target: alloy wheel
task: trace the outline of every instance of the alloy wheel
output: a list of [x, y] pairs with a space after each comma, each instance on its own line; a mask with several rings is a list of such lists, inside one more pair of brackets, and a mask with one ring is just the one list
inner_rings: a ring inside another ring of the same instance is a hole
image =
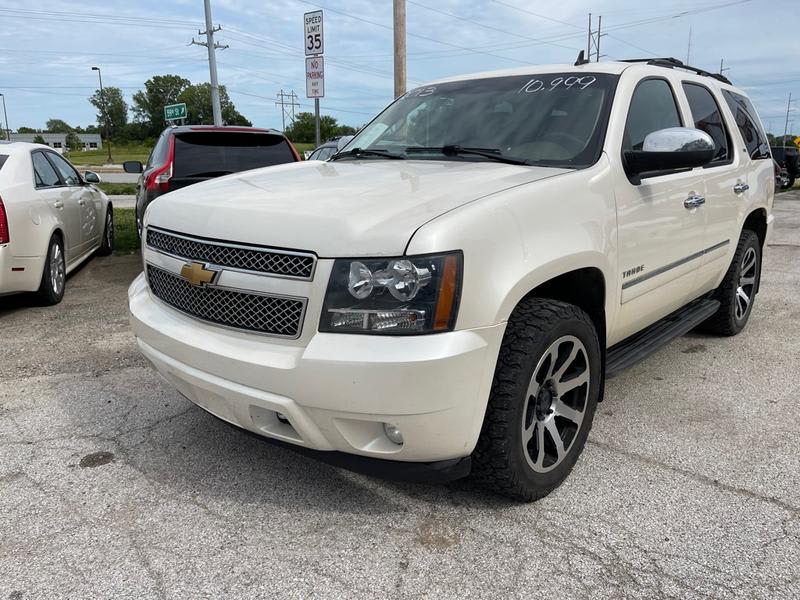
[[523, 452], [530, 468], [539, 473], [548, 472], [560, 465], [569, 453], [583, 423], [589, 394], [590, 374], [588, 356], [585, 346], [577, 337], [569, 335], [560, 338], [553, 342], [537, 363], [526, 393], [522, 424], [522, 436]]
[[741, 265], [739, 283], [736, 290], [735, 305], [735, 315], [736, 319], [741, 321], [746, 315], [751, 303], [755, 287], [758, 263], [758, 259], [756, 249], [752, 247], [748, 247], [743, 257]]
[[52, 248], [50, 264], [50, 275], [51, 285], [53, 293], [59, 296], [63, 289], [65, 278], [65, 269], [63, 253], [61, 247], [58, 243], [54, 243]]
[[113, 247], [114, 236], [113, 221], [113, 214], [110, 209], [107, 209], [107, 213], [105, 231], [105, 241], [106, 245], [109, 249]]

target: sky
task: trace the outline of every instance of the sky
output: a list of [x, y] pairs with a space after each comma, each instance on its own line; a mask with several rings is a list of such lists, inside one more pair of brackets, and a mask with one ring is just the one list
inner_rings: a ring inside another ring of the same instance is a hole
[[[709, 71], [719, 71], [721, 58], [731, 81], [751, 95], [768, 132], [783, 134], [789, 92], [798, 99], [789, 115], [790, 131], [800, 132], [800, 0], [452, 0], [407, 0], [408, 87], [450, 75], [532, 65], [574, 62], [580, 49], [587, 47], [588, 12], [602, 19], [601, 60], [672, 56]], [[102, 68], [103, 85], [121, 87], [127, 102], [152, 74], [178, 74], [196, 83], [209, 81], [206, 48], [188, 44], [204, 27], [203, 0], [48, 0], [30, 1], [0, 0], [0, 92], [5, 95], [11, 130], [21, 126], [43, 128], [50, 117], [83, 126], [96, 122], [96, 112], [87, 99], [98, 86], [94, 65]], [[278, 91], [297, 92], [300, 111], [313, 111], [313, 101], [305, 98], [303, 13], [323, 8], [325, 23], [325, 97], [321, 101], [321, 111], [355, 127], [366, 122], [393, 99], [392, 0], [211, 0], [214, 22], [222, 27], [216, 41], [230, 47], [217, 53], [220, 83], [225, 85], [238, 110], [257, 126], [282, 128], [281, 109], [275, 104]]]

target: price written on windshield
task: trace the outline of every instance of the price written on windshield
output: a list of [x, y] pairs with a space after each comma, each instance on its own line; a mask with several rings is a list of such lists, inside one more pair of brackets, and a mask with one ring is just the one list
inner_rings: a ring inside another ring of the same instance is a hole
[[320, 9], [319, 11], [310, 12], [304, 14], [304, 43], [306, 56], [324, 54], [323, 13]]
[[549, 81], [537, 79], [533, 79], [526, 83], [517, 93], [534, 93], [542, 91], [546, 92], [564, 88], [569, 89], [573, 87], [583, 90], [589, 87], [596, 82], [596, 78], [592, 76], [584, 76], [582, 77], [571, 76], [567, 77], [557, 77]]

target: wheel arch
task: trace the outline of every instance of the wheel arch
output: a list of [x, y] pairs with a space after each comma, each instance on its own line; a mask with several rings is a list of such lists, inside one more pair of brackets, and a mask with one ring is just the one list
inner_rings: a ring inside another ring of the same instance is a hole
[[[763, 251], [766, 244], [766, 238], [768, 229], [767, 220], [767, 211], [764, 207], [759, 207], [750, 212], [744, 222], [742, 227], [742, 231], [747, 230], [753, 231], [758, 237], [762, 253], [762, 261], [763, 259]], [[758, 293], [760, 289], [760, 275], [755, 286], [755, 293]]]

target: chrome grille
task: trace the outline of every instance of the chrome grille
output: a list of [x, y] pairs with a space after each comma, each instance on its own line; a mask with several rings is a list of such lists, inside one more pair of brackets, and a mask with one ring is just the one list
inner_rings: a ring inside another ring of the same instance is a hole
[[314, 255], [266, 249], [258, 247], [207, 241], [148, 228], [147, 233], [147, 244], [152, 248], [178, 257], [200, 261], [220, 266], [287, 277], [311, 280], [313, 275], [315, 260]]
[[305, 306], [305, 300], [301, 299], [257, 294], [210, 286], [194, 286], [183, 278], [152, 265], [147, 265], [147, 275], [150, 288], [154, 295], [166, 303], [183, 312], [197, 318], [221, 325], [282, 337], [297, 338], [300, 334]]

